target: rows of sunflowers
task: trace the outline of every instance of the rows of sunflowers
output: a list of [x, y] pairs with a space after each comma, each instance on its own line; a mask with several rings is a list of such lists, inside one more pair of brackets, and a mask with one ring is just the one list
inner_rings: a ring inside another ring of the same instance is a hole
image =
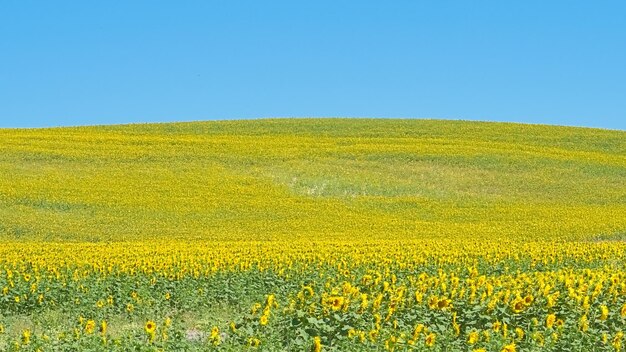
[[[621, 259], [626, 253], [626, 243], [539, 242], [531, 243], [504, 242], [495, 247], [478, 241], [416, 241], [312, 242], [299, 241], [285, 246], [276, 243], [234, 242], [227, 248], [212, 247], [209, 243], [165, 242], [156, 248], [153, 243], [75, 244], [7, 243], [1, 248], [0, 281], [0, 341], [3, 349], [29, 350], [84, 349], [122, 350], [131, 347], [148, 350], [206, 349], [317, 350], [473, 350], [477, 351], [556, 350], [621, 350], [626, 319], [626, 269]], [[18, 317], [27, 314], [41, 317], [23, 329]], [[73, 323], [57, 324], [49, 312], [56, 312]], [[207, 316], [188, 316], [194, 309], [210, 312]]]

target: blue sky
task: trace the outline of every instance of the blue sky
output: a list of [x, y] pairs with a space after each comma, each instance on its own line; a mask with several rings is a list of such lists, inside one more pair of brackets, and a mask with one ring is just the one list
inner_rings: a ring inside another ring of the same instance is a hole
[[295, 116], [404, 117], [508, 121], [626, 129], [626, 1], [337, 1], [44, 1], [8, 0], [0, 2], [0, 127], [25, 127]]

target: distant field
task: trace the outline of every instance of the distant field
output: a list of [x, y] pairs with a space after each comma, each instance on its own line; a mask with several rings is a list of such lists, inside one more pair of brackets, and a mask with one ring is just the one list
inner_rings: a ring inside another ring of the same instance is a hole
[[626, 131], [515, 124], [428, 120], [347, 119], [269, 119], [257, 120], [31, 129], [0, 129], [0, 350], [12, 348], [55, 350], [185, 350], [257, 348], [263, 350], [489, 350], [613, 350], [620, 348], [626, 313]]

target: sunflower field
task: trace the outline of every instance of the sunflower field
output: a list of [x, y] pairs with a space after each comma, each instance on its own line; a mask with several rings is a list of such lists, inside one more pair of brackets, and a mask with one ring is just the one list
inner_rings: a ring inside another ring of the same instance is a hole
[[33, 129], [0, 129], [0, 351], [243, 351], [621, 351], [626, 346], [626, 131], [515, 124], [428, 120], [357, 119], [266, 119], [254, 120]]

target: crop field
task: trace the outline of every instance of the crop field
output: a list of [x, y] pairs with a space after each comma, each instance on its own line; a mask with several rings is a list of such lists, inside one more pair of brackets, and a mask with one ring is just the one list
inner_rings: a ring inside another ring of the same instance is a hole
[[253, 120], [36, 129], [0, 129], [0, 351], [144, 351], [249, 350], [272, 351], [620, 351], [626, 342], [626, 131], [516, 124], [429, 120], [360, 119], [267, 119]]

